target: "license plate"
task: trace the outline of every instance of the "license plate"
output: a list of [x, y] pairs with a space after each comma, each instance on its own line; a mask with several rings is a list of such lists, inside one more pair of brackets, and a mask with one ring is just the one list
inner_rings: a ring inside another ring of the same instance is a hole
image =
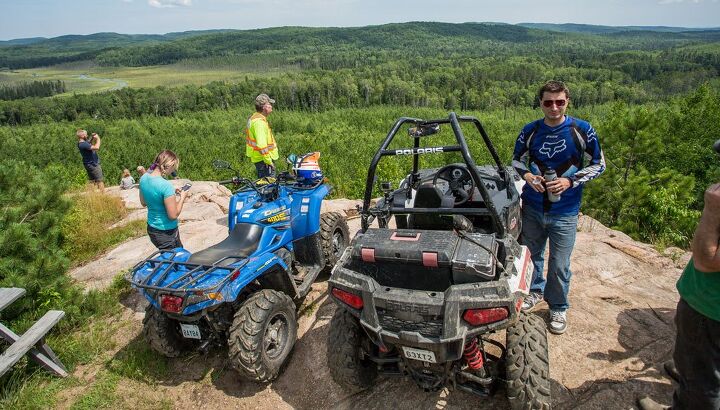
[[403, 351], [406, 358], [432, 363], [436, 363], [436, 359], [434, 353], [435, 352], [425, 350], [406, 347], [403, 347]]
[[198, 326], [197, 325], [185, 324], [181, 324], [181, 326], [182, 336], [186, 338], [199, 339], [201, 339], [201, 334]]

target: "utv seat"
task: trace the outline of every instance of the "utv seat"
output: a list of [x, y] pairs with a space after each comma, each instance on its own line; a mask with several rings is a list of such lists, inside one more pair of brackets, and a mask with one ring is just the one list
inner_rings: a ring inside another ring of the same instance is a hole
[[236, 224], [228, 237], [219, 243], [208, 248], [193, 254], [186, 263], [202, 265], [213, 265], [220, 260], [227, 257], [228, 258], [218, 265], [222, 266], [226, 266], [246, 258], [257, 250], [258, 246], [263, 230], [261, 226], [253, 224], [243, 223]]
[[[473, 231], [473, 223], [463, 215], [420, 214], [410, 214], [408, 217], [408, 228], [413, 229], [436, 230], [447, 230], [460, 229], [468, 231]], [[439, 188], [432, 185], [426, 185], [418, 188], [414, 205], [415, 208], [453, 208], [455, 198], [451, 195], [443, 195]]]

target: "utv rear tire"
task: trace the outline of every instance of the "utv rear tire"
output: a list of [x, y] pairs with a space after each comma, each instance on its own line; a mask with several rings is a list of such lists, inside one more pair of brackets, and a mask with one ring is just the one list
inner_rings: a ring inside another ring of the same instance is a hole
[[182, 336], [179, 329], [180, 326], [178, 322], [170, 318], [152, 305], [148, 305], [146, 309], [145, 316], [143, 320], [143, 332], [145, 338], [153, 350], [167, 357], [179, 357], [188, 347], [188, 343]]
[[551, 403], [551, 397], [549, 373], [549, 359], [546, 329], [544, 321], [538, 315], [521, 313], [517, 323], [507, 329], [506, 337], [507, 341], [506, 373], [507, 379], [507, 394], [512, 410], [523, 410], [550, 409]]
[[356, 391], [367, 389], [374, 385], [378, 374], [376, 365], [368, 359], [361, 360], [361, 342], [364, 335], [357, 319], [349, 312], [341, 308], [337, 308], [331, 322], [328, 336], [327, 349], [328, 364], [333, 380], [347, 390]]
[[340, 258], [345, 249], [349, 243], [349, 228], [345, 219], [339, 212], [328, 212], [321, 215], [320, 231], [321, 237], [321, 245], [325, 261], [325, 271], [329, 272]]
[[246, 300], [235, 314], [228, 341], [230, 359], [233, 366], [239, 373], [248, 379], [260, 382], [268, 382], [277, 378], [291, 352], [297, 337], [297, 326], [295, 305], [292, 299], [284, 293], [272, 290], [266, 289], [255, 293]]

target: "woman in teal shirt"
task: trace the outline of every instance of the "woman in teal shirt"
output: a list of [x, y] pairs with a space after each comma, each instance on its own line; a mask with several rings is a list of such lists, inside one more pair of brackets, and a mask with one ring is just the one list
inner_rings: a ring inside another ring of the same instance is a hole
[[176, 172], [179, 166], [179, 159], [175, 153], [169, 150], [164, 150], [158, 154], [148, 172], [143, 175], [139, 182], [140, 202], [148, 208], [147, 231], [151, 242], [160, 250], [168, 250], [184, 246], [180, 240], [177, 220], [182, 210], [188, 191], [174, 188], [172, 184], [164, 178]]

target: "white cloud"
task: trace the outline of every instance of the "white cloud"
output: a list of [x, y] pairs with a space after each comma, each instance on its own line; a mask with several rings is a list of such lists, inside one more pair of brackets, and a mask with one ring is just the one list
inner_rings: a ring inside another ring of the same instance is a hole
[[180, 6], [189, 6], [192, 4], [192, 0], [148, 0], [148, 4], [153, 7], [160, 8], [166, 8]]

